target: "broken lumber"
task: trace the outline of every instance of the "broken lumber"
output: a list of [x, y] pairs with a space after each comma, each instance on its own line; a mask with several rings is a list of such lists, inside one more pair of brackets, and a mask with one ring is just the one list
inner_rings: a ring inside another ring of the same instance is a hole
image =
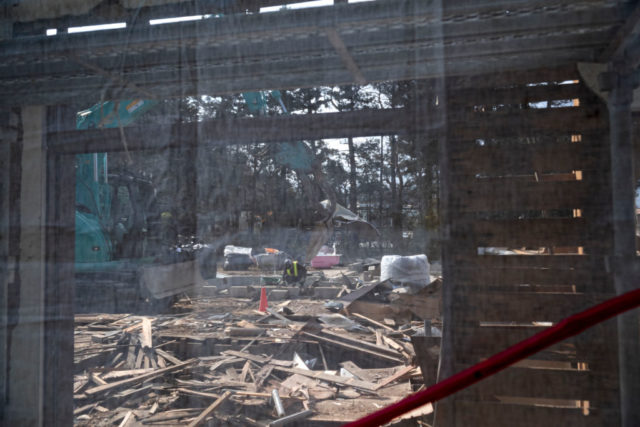
[[179, 419], [183, 418], [190, 417], [202, 410], [198, 408], [186, 408], [180, 409], [167, 411], [160, 413], [148, 418], [146, 418], [140, 421], [143, 424], [148, 424], [161, 422]]
[[306, 332], [301, 333], [318, 340], [354, 351], [363, 352], [373, 356], [395, 362], [402, 363], [403, 361], [402, 359], [386, 354], [374, 351], [364, 347], [346, 343]]
[[372, 319], [358, 313], [351, 313], [351, 316], [355, 317], [366, 322], [378, 327], [379, 328], [394, 332], [396, 331], [392, 328], [384, 324]]
[[152, 337], [151, 320], [146, 317], [142, 319], [142, 331], [140, 341], [142, 348], [152, 348]]
[[131, 420], [134, 417], [133, 412], [134, 411], [129, 411], [124, 418], [120, 424], [119, 427], [125, 427]]
[[227, 350], [222, 352], [223, 355], [228, 356], [233, 356], [251, 361], [262, 364], [269, 362], [271, 359], [271, 357], [266, 357], [238, 351], [231, 350]]
[[144, 374], [131, 378], [91, 388], [84, 392], [89, 396], [91, 396], [100, 393], [111, 391], [123, 387], [135, 385], [149, 379], [166, 373], [178, 371], [198, 362], [198, 359], [191, 359], [181, 364], [160, 369]]
[[200, 397], [203, 397], [217, 399], [221, 396], [213, 393], [201, 392], [184, 388], [178, 388], [177, 391], [185, 394], [192, 395]]
[[188, 424], [188, 427], [193, 427], [197, 426], [201, 423], [212, 413], [225, 401], [226, 401], [232, 393], [230, 391], [226, 391], [215, 401], [208, 407], [194, 420]]
[[411, 356], [404, 350], [406, 349], [394, 340], [390, 338], [383, 335], [382, 338], [384, 343], [388, 345], [392, 348], [400, 353], [405, 359], [410, 360], [411, 360]]
[[[143, 327], [144, 319], [143, 320], [143, 321], [128, 327], [122, 330], [123, 332], [128, 333], [140, 328]], [[146, 319], [149, 320], [151, 322], [153, 322], [154, 321], [150, 319]]]
[[157, 348], [155, 350], [156, 353], [166, 360], [176, 365], [183, 363], [183, 361], [173, 356], [167, 352], [161, 349]]
[[406, 366], [402, 367], [397, 371], [395, 373], [376, 384], [377, 390], [399, 379], [415, 369], [415, 366], [411, 365]]
[[324, 381], [340, 385], [349, 386], [374, 393], [378, 388], [376, 384], [365, 381], [354, 379], [356, 378], [343, 377], [336, 375], [329, 374], [319, 371], [315, 371], [293, 368], [276, 367], [273, 368], [275, 370], [293, 374], [297, 374]]
[[365, 347], [376, 352], [381, 352], [393, 356], [397, 357], [398, 355], [397, 351], [388, 348], [384, 346], [379, 346], [370, 342], [362, 340], [357, 340], [343, 334], [339, 334], [325, 329], [326, 330], [322, 330], [322, 334], [331, 337], [331, 338], [357, 346]]

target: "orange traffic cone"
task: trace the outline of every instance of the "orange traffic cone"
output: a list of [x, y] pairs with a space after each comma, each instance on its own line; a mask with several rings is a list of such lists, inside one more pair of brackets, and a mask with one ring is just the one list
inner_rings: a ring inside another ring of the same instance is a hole
[[261, 312], [267, 312], [268, 301], [267, 300], [266, 288], [262, 286], [261, 290], [260, 301], [258, 310]]

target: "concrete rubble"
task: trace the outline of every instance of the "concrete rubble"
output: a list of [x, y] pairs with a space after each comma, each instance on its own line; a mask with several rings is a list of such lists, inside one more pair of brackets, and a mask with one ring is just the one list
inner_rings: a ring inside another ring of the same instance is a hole
[[[379, 282], [379, 265], [361, 263], [349, 267], [310, 272], [304, 287], [280, 287], [275, 279], [250, 273], [215, 279], [196, 296], [184, 297], [173, 306], [170, 313], [144, 315], [95, 313], [76, 315], [75, 341], [74, 410], [75, 424], [85, 426], [159, 426], [198, 425], [279, 426], [283, 425], [328, 426], [344, 424], [390, 404], [434, 381], [439, 343], [440, 313], [440, 282], [436, 280], [413, 297], [420, 301], [409, 306], [402, 289], [388, 282]], [[431, 425], [431, 406], [413, 412], [394, 425]], [[267, 288], [268, 312], [257, 311], [261, 287]], [[414, 346], [422, 348], [428, 340], [430, 359], [417, 358]]]

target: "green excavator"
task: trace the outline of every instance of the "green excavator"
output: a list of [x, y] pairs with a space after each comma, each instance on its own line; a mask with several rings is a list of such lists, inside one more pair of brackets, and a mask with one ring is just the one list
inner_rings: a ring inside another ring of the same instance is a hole
[[[216, 276], [216, 249], [203, 244], [195, 250], [184, 250], [167, 231], [172, 218], [159, 211], [152, 183], [125, 170], [110, 170], [106, 153], [76, 155], [76, 249], [75, 254], [77, 307], [93, 310], [96, 305], [103, 310], [135, 310], [143, 306], [165, 306], [178, 295], [195, 291], [207, 279]], [[310, 217], [304, 220], [312, 225], [304, 252], [297, 258], [303, 262], [309, 262], [333, 232], [334, 223], [363, 223], [377, 234], [375, 228], [350, 212], [348, 220], [339, 215], [341, 207], [336, 202], [336, 198], [310, 148], [302, 142], [286, 142], [269, 145], [264, 155], [272, 157], [277, 163], [294, 170], [300, 179], [309, 207]], [[124, 127], [156, 105], [156, 100], [131, 100], [102, 102], [77, 114], [77, 129]], [[287, 113], [279, 91], [242, 93], [250, 112], [255, 115], [265, 114], [268, 96], [274, 98]]]
[[[207, 278], [215, 277], [215, 261], [205, 248], [198, 251], [184, 249], [170, 232], [172, 219], [168, 213], [160, 211], [156, 199], [156, 191], [150, 181], [127, 170], [110, 168], [106, 152], [76, 155], [75, 263], [76, 279], [76, 311], [126, 311], [155, 310], [165, 308], [178, 295], [193, 292], [204, 283], [202, 272]], [[126, 126], [154, 105], [156, 101], [131, 100], [116, 102], [103, 102], [77, 114], [77, 129]]]

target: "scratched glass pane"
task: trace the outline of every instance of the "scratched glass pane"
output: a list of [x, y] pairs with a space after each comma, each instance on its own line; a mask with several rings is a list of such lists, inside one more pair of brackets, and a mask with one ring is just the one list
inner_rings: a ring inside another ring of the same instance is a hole
[[337, 425], [466, 426], [640, 426], [640, 333], [638, 277], [640, 177], [638, 162], [640, 5], [628, 0], [312, 0], [9, 0], [0, 4], [0, 425], [155, 426], [333, 426]]

